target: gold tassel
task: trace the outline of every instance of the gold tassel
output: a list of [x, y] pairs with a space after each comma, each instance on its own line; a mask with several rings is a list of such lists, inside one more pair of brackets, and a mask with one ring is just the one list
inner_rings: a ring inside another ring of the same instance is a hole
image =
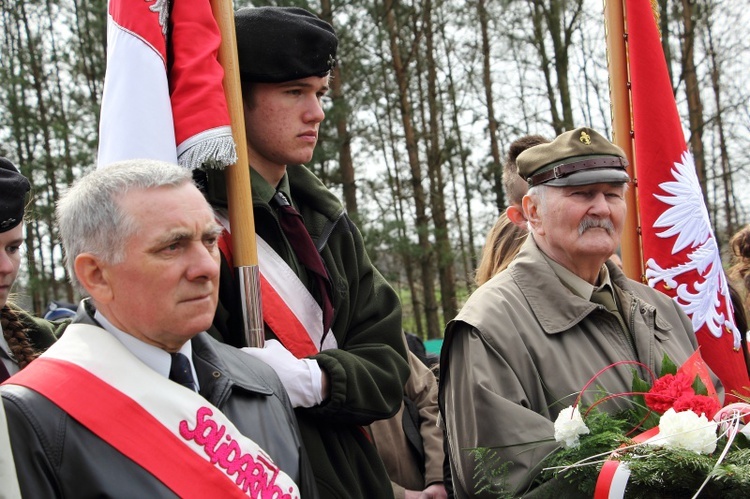
[[650, 1], [654, 19], [660, 39], [662, 38], [660, 23], [660, 12], [659, 5], [657, 0], [652, 0]]

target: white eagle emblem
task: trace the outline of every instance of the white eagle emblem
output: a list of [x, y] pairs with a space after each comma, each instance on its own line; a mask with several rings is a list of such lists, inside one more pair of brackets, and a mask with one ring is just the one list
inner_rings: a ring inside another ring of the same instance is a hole
[[161, 27], [163, 35], [166, 37], [168, 27], [169, 5], [169, 0], [144, 0], [147, 2], [154, 2], [154, 5], [149, 6], [149, 10], [158, 14], [159, 21], [158, 22]]
[[[723, 270], [719, 252], [701, 192], [692, 154], [686, 150], [681, 157], [682, 163], [676, 162], [671, 172], [675, 181], [664, 182], [659, 186], [670, 195], [653, 195], [659, 200], [671, 206], [660, 215], [654, 224], [654, 228], [666, 228], [663, 232], [656, 233], [658, 237], [667, 238], [677, 236], [672, 249], [672, 255], [690, 247], [687, 261], [671, 268], [662, 268], [652, 257], [647, 261], [646, 278], [652, 288], [661, 282], [675, 290], [675, 300], [690, 317], [695, 331], [706, 326], [713, 336], [720, 337], [725, 329], [733, 333], [735, 350], [741, 347], [741, 335], [734, 324], [727, 280]], [[695, 271], [705, 279], [701, 282], [678, 282], [677, 277], [691, 271]], [[723, 301], [727, 316], [720, 310]]]

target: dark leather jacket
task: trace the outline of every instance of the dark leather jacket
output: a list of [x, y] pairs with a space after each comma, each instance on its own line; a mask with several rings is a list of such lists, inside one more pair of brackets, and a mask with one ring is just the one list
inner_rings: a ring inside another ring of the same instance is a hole
[[[0, 389], [7, 417], [11, 443], [22, 495], [29, 498], [147, 497], [152, 498], [175, 497], [174, 493], [152, 475], [74, 420], [46, 398], [27, 388], [5, 384]], [[218, 343], [204, 332], [192, 339], [193, 359], [199, 382], [201, 395], [226, 415], [244, 435], [252, 439], [271, 456], [275, 463], [298, 484], [302, 498], [317, 497], [317, 491], [308, 460], [301, 443], [298, 427], [286, 393], [277, 376], [270, 367], [232, 347]], [[91, 317], [79, 313], [75, 322], [93, 323]]]

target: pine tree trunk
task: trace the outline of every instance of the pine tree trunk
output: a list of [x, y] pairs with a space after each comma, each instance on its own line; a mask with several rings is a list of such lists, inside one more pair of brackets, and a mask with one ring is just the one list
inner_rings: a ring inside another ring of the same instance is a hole
[[433, 253], [428, 236], [429, 228], [429, 222], [426, 212], [425, 194], [422, 185], [422, 175], [418, 153], [418, 144], [413, 124], [412, 107], [408, 97], [409, 93], [408, 75], [400, 53], [397, 22], [394, 10], [394, 0], [385, 0], [386, 22], [390, 43], [392, 62], [399, 93], [398, 98], [406, 147], [411, 174], [411, 183], [416, 215], [416, 227], [420, 250], [419, 258], [424, 299], [424, 307], [427, 325], [427, 337], [439, 337], [441, 329], [439, 322], [433, 277], [434, 273], [432, 258]]

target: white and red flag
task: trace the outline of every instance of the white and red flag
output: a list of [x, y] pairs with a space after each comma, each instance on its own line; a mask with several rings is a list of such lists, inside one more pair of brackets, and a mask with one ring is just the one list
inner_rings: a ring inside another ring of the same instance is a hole
[[[628, 49], [631, 84], [636, 176], [645, 274], [650, 286], [671, 296], [680, 304], [691, 319], [704, 360], [722, 382], [728, 395], [736, 391], [745, 396], [750, 395], [750, 381], [741, 346], [742, 337], [735, 326], [727, 279], [723, 270], [719, 251], [704, 201], [692, 154], [687, 147], [651, 5], [650, 0], [626, 0]], [[730, 397], [724, 403], [737, 401]]]
[[173, 0], [171, 7], [169, 0], [108, 0], [107, 64], [101, 110], [99, 147], [97, 163], [99, 167], [124, 159], [149, 158], [178, 163], [190, 169], [203, 165], [222, 168], [237, 161], [225, 96], [222, 86], [223, 70], [217, 59], [221, 37], [208, 0]]

